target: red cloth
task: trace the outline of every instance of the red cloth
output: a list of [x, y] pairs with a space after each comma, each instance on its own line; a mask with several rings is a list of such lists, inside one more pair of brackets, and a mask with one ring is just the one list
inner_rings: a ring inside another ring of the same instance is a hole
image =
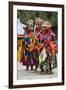
[[36, 27], [35, 32], [38, 33], [40, 32], [40, 27]]
[[32, 32], [31, 28], [30, 30], [29, 27], [26, 27], [25, 30], [26, 33], [28, 34]]
[[41, 34], [39, 33], [35, 36], [39, 39], [41, 38]]

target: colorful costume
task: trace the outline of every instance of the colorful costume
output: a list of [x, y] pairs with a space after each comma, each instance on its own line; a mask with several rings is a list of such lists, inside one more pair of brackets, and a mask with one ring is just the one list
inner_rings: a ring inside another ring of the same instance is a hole
[[56, 58], [57, 46], [54, 42], [55, 41], [50, 41], [50, 46], [52, 57], [52, 68], [58, 67], [57, 66], [57, 59]]
[[25, 30], [25, 34], [28, 34], [32, 32], [31, 28], [30, 30], [29, 27], [26, 27]]
[[[43, 31], [42, 32], [41, 41], [43, 41], [46, 49], [47, 59], [46, 57], [47, 63], [45, 64], [47, 64], [49, 68], [48, 68], [51, 73], [52, 69], [52, 63], [56, 62], [52, 60], [54, 60], [53, 54], [54, 55], [56, 55], [55, 51], [54, 47], [55, 49], [55, 45], [52, 45], [54, 44], [50, 42], [54, 39], [52, 38], [56, 36], [55, 35], [52, 31], [51, 28], [48, 28]], [[45, 63], [43, 62], [42, 62], [43, 64]], [[52, 47], [52, 51], [51, 49]], [[41, 65], [42, 65], [42, 64], [41, 63]]]
[[31, 53], [32, 53], [32, 58], [33, 64], [34, 66], [35, 64], [36, 70], [39, 64], [39, 55], [38, 46], [36, 45], [34, 45], [34, 47]]
[[28, 37], [26, 38], [25, 39], [25, 44], [24, 57], [25, 57], [23, 61], [23, 65], [31, 65], [31, 53], [29, 48], [31, 47], [29, 47], [30, 43], [30, 38]]
[[50, 42], [51, 41], [53, 36], [54, 36], [54, 34], [51, 29], [47, 28], [49, 29], [45, 29], [42, 33], [41, 41], [42, 40], [44, 40]]
[[40, 27], [36, 27], [35, 29], [35, 33], [39, 33], [40, 31]]

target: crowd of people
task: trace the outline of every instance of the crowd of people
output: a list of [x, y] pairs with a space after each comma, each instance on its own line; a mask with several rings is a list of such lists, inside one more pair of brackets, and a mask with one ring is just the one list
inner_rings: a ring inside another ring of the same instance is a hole
[[[58, 46], [57, 43], [57, 37], [56, 35], [51, 28], [52, 26], [50, 22], [46, 20], [44, 20], [41, 18], [37, 18], [33, 21], [34, 20], [29, 20], [26, 22], [26, 26], [24, 30], [25, 30], [24, 37], [22, 40], [22, 57], [20, 62], [24, 65], [26, 66], [26, 71], [27, 69], [28, 71], [30, 66], [32, 71], [33, 69], [37, 70], [37, 68], [40, 68], [42, 73], [43, 71], [44, 73], [44, 71], [48, 73], [52, 72], [52, 68], [53, 69], [57, 67], [57, 51], [58, 53], [57, 46]], [[35, 65], [35, 69], [34, 67]]]

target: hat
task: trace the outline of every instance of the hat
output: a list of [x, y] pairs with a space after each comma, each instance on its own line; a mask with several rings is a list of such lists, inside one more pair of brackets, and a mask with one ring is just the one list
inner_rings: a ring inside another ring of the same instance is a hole
[[35, 21], [35, 23], [40, 25], [45, 21], [41, 18], [36, 18]]
[[45, 27], [47, 28], [48, 26], [48, 28], [52, 26], [51, 25], [49, 21], [45, 21], [41, 26], [42, 28]]
[[28, 20], [27, 23], [27, 25], [29, 25], [33, 26], [33, 20]]

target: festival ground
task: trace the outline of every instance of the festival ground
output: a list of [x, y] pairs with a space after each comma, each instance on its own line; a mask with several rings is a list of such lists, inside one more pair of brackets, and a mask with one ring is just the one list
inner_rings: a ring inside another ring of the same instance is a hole
[[26, 71], [26, 66], [21, 65], [23, 64], [18, 64], [17, 79], [19, 80], [23, 80], [32, 79], [45, 79], [50, 78], [48, 79], [57, 77], [57, 70], [58, 72], [57, 68], [53, 69], [53, 73], [51, 74], [47, 74], [43, 72], [41, 72], [39, 68], [38, 68], [37, 72], [36, 70], [30, 70], [30, 67], [28, 71]]

